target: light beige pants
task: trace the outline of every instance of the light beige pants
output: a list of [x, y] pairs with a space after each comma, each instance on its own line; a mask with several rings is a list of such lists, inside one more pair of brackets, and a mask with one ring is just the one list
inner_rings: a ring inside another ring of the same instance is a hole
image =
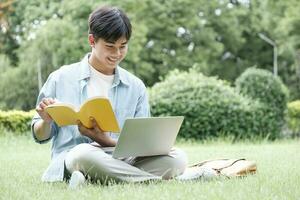
[[142, 157], [129, 158], [121, 160], [113, 158], [112, 153], [115, 147], [99, 147], [88, 144], [84, 144], [80, 144], [71, 149], [67, 154], [65, 161], [65, 165], [67, 170], [70, 174], [74, 171], [81, 171], [86, 176], [95, 181], [99, 181], [102, 183], [106, 183], [107, 181], [122, 182], [141, 182], [151, 180], [170, 179], [183, 173], [187, 165], [187, 156], [181, 149], [172, 149], [169, 155]]

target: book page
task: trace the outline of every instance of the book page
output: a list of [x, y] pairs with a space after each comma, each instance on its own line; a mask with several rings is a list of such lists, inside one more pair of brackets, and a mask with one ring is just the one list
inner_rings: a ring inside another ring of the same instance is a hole
[[56, 123], [60, 126], [72, 125], [76, 125], [77, 123], [78, 115], [74, 109], [75, 109], [75, 107], [68, 104], [59, 103], [57, 104], [53, 104], [46, 107], [46, 110], [47, 112]]

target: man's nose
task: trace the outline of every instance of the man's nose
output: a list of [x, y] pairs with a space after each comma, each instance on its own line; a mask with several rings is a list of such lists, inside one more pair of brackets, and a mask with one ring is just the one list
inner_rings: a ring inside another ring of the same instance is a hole
[[122, 52], [123, 53], [121, 48], [116, 48], [116, 46], [113, 50], [112, 52], [111, 50], [111, 55], [120, 58], [118, 57], [122, 56]]
[[121, 55], [121, 51], [118, 47], [116, 50], [116, 55], [119, 56]]

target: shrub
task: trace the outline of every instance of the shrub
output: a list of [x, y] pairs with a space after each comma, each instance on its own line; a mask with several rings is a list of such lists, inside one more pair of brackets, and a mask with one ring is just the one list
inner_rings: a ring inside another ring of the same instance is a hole
[[300, 121], [300, 100], [297, 100], [289, 103], [288, 104], [288, 114], [290, 118], [299, 118]]
[[155, 84], [149, 91], [152, 116], [172, 116], [181, 115], [186, 116], [179, 134], [179, 137], [199, 139], [215, 136], [224, 135], [232, 135], [236, 138], [249, 138], [258, 136], [263, 137], [269, 137], [274, 138], [278, 132], [275, 125], [277, 123], [273, 112], [266, 106], [258, 101], [239, 94], [229, 84], [214, 77], [207, 77], [199, 73], [192, 69], [188, 72], [181, 72], [177, 70], [173, 71], [166, 77], [165, 81]]
[[235, 84], [237, 89], [241, 94], [246, 95], [254, 99], [258, 99], [261, 102], [266, 104], [271, 107], [274, 111], [281, 115], [281, 118], [283, 118], [283, 115], [287, 107], [288, 96], [288, 90], [286, 86], [282, 82], [280, 78], [275, 76], [270, 72], [262, 69], [249, 68], [236, 80]]
[[0, 126], [1, 132], [8, 131], [13, 132], [16, 134], [23, 134], [26, 132], [30, 131], [30, 126], [31, 120], [34, 114], [34, 111], [27, 112], [14, 110], [12, 111], [0, 111]]
[[297, 135], [299, 135], [300, 131], [300, 100], [298, 100], [288, 103], [288, 123], [287, 123], [289, 128], [292, 132], [292, 134]]
[[273, 112], [276, 119], [274, 120], [278, 123], [274, 123], [275, 126], [277, 126], [276, 130], [280, 131], [285, 123], [288, 97], [289, 96], [287, 87], [283, 84], [280, 78], [275, 76], [271, 72], [261, 69], [249, 68], [237, 79], [235, 83], [237, 91], [244, 95], [254, 99], [258, 100], [270, 108], [271, 112]]

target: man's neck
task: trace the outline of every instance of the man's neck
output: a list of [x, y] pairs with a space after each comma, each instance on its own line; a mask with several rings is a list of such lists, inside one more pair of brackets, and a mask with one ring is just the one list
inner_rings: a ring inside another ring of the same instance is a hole
[[91, 54], [88, 60], [89, 64], [96, 70], [103, 74], [108, 75], [113, 75], [115, 70], [113, 69], [107, 68], [102, 65], [101, 64], [93, 54]]

